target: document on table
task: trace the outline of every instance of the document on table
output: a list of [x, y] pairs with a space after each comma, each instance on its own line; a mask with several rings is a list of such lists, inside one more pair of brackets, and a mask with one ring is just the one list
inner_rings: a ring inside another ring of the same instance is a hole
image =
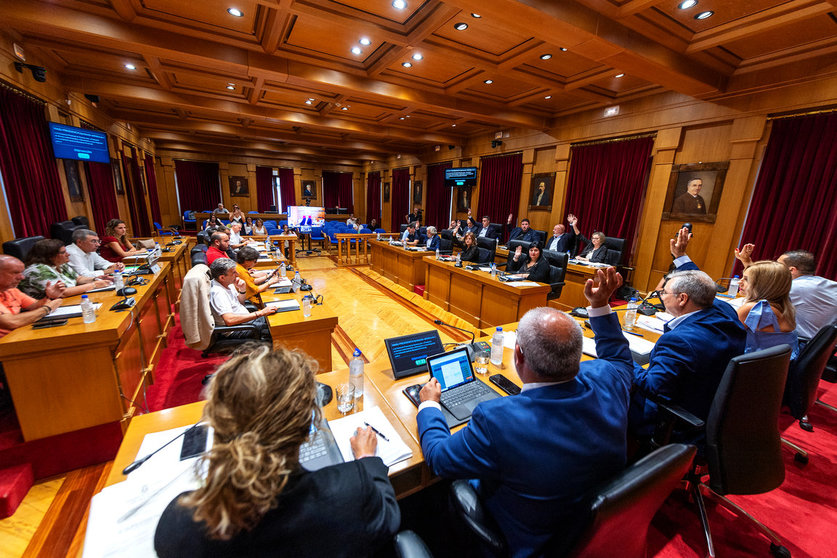
[[[128, 476], [127, 480], [105, 488], [92, 498], [84, 543], [83, 558], [117, 557], [122, 558], [156, 557], [153, 547], [154, 534], [161, 515], [169, 503], [180, 493], [198, 488], [203, 473], [197, 473], [195, 468], [197, 457], [181, 461], [179, 457], [182, 446], [182, 438], [161, 450]], [[136, 458], [141, 458], [161, 447], [192, 425], [146, 435]], [[211, 446], [213, 436], [211, 428], [207, 435], [207, 447]]]
[[92, 293], [108, 291], [116, 290], [114, 285], [109, 285], [107, 286], [106, 286], [86, 291], [87, 294]]
[[377, 405], [362, 411], [328, 422], [343, 457], [345, 461], [352, 461], [354, 458], [349, 440], [359, 427], [366, 428], [366, 423], [372, 426], [388, 439], [388, 441], [379, 436], [377, 442], [376, 455], [381, 458], [387, 467], [411, 457], [413, 453], [400, 436]]
[[292, 286], [292, 282], [289, 278], [285, 277], [280, 279], [278, 282], [274, 284], [274, 287], [290, 287]]
[[508, 285], [517, 287], [540, 286], [540, 284], [536, 282], [524, 280], [522, 281], [512, 281], [505, 283]]
[[[623, 331], [623, 335], [628, 340], [631, 352], [641, 357], [649, 355], [655, 344], [643, 338]], [[584, 354], [597, 358], [595, 342], [594, 338], [583, 337], [583, 345], [582, 349]]]
[[636, 325], [646, 330], [663, 334], [664, 330], [665, 321], [656, 316], [647, 316], [638, 314]]
[[[72, 305], [62, 306], [57, 308], [47, 315], [49, 319], [78, 317], [82, 316], [81, 306], [78, 304], [76, 305]], [[100, 303], [92, 303], [93, 308], [97, 311], [103, 305]]]
[[514, 349], [516, 342], [516, 331], [512, 330], [503, 332], [503, 344], [505, 348]]
[[490, 266], [481, 266], [477, 269], [479, 269], [479, 271], [488, 272], [492, 271]]
[[291, 311], [300, 309], [300, 305], [298, 301], [294, 299], [288, 299], [290, 300], [273, 301], [265, 303], [266, 307], [276, 308], [276, 311], [279, 312]]

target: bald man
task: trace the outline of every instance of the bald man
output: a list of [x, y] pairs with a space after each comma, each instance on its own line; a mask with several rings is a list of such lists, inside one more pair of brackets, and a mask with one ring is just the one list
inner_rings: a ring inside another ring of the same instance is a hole
[[16, 258], [8, 255], [0, 255], [0, 337], [4, 336], [14, 329], [28, 325], [44, 317], [61, 305], [61, 296], [65, 288], [64, 284], [59, 281], [47, 284], [44, 298], [37, 300], [23, 293], [17, 289], [17, 285], [23, 278], [24, 264]]
[[476, 487], [492, 516], [505, 534], [512, 556], [527, 556], [536, 553], [552, 536], [568, 538], [572, 519], [582, 512], [580, 505], [588, 491], [621, 470], [625, 465], [627, 416], [633, 364], [628, 344], [608, 303], [609, 296], [622, 284], [622, 277], [612, 268], [597, 271], [597, 286], [590, 278], [584, 288], [591, 325], [596, 335], [597, 360], [580, 363], [583, 336], [579, 325], [566, 314], [547, 306], [528, 311], [519, 323], [513, 361], [524, 388], [519, 395], [494, 399], [477, 405], [468, 425], [452, 436], [440, 408], [440, 385], [434, 378], [421, 390], [417, 420], [423, 454], [433, 473], [446, 478], [475, 479]]

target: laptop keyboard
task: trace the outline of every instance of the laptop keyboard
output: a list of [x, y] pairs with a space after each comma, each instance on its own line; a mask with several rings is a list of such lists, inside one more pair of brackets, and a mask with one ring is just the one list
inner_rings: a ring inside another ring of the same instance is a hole
[[314, 434], [305, 442], [300, 446], [299, 455], [299, 462], [302, 463], [324, 456], [328, 450], [327, 444], [324, 436]]
[[441, 393], [441, 401], [449, 410], [463, 403], [471, 400], [483, 394], [487, 391], [491, 391], [491, 389], [480, 381], [476, 380], [463, 385]]

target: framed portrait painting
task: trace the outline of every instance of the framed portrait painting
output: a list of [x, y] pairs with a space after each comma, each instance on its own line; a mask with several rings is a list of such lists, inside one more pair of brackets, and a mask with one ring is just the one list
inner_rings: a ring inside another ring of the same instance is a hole
[[111, 165], [113, 177], [114, 184], [117, 194], [124, 195], [124, 186], [122, 180], [122, 176], [118, 159], [111, 159]]
[[390, 201], [390, 184], [391, 183], [387, 182], [383, 184], [383, 199], [384, 203], [386, 203]]
[[413, 204], [421, 204], [423, 196], [423, 185], [422, 181], [414, 181], [413, 200]]
[[83, 201], [81, 182], [77, 160], [63, 159], [63, 162], [68, 191], [71, 201]]
[[228, 176], [229, 183], [230, 195], [233, 197], [249, 197], [249, 192], [248, 179], [243, 176]]
[[302, 188], [302, 197], [306, 199], [316, 199], [316, 182], [313, 180], [304, 180], [301, 182]]
[[539, 173], [533, 175], [531, 179], [529, 197], [530, 201], [529, 205], [529, 209], [538, 209], [551, 210], [552, 206], [552, 202], [556, 173]]
[[471, 187], [460, 187], [457, 191], [456, 197], [457, 203], [457, 212], [467, 212], [471, 205]]
[[683, 164], [673, 166], [668, 186], [662, 219], [704, 222], [714, 223], [722, 193], [725, 178], [730, 162], [711, 163]]

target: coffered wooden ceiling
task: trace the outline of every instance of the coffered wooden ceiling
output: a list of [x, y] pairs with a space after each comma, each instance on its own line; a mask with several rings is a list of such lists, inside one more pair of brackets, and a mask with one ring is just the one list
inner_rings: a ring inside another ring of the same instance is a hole
[[[35, 51], [70, 90], [101, 97], [100, 107], [115, 118], [129, 121], [163, 148], [191, 151], [293, 156], [315, 160], [352, 161], [379, 160], [395, 153], [420, 153], [437, 144], [458, 146], [470, 135], [509, 128], [550, 129], [557, 117], [668, 90], [713, 101], [836, 72], [837, 0], [704, 0], [684, 11], [675, 0], [408, 0], [404, 9], [397, 9], [391, 0], [0, 0], [0, 27], [30, 52]], [[695, 14], [713, 11], [712, 17], [698, 21]], [[233, 7], [241, 11], [241, 18], [227, 13]]]

